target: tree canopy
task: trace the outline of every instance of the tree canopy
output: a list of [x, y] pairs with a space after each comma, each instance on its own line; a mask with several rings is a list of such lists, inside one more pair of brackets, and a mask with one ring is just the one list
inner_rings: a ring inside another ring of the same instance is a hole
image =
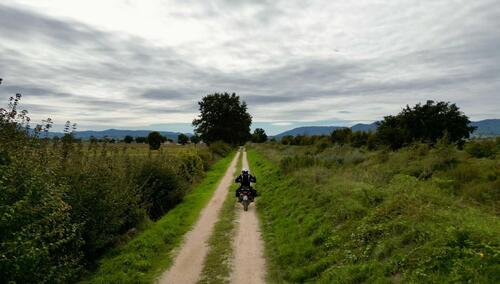
[[343, 145], [349, 143], [352, 134], [352, 130], [349, 128], [345, 127], [343, 128], [335, 129], [331, 134], [331, 140], [333, 143], [337, 143], [341, 145]]
[[208, 144], [219, 140], [234, 145], [242, 144], [251, 139], [250, 126], [252, 122], [252, 117], [247, 111], [247, 106], [245, 102], [240, 102], [240, 97], [235, 94], [221, 93], [215, 93], [204, 96], [199, 103], [200, 116], [192, 121], [195, 128], [195, 133], [199, 135], [202, 140]]
[[199, 136], [195, 134], [196, 135], [192, 135], [190, 138], [191, 143], [196, 144], [200, 143], [201, 140]]
[[128, 135], [126, 135], [123, 140], [124, 140], [125, 143], [129, 144], [133, 142], [134, 140], [134, 138], [132, 136]]
[[252, 133], [252, 139], [251, 137], [252, 142], [257, 143], [261, 143], [266, 142], [268, 138], [267, 134], [266, 134], [264, 129], [260, 128], [256, 128], [254, 131], [253, 135]]
[[466, 115], [462, 113], [456, 105], [445, 102], [436, 102], [430, 100], [423, 104], [418, 104], [411, 108], [407, 105], [397, 116], [386, 116], [383, 121], [378, 123], [377, 136], [382, 143], [388, 145], [393, 149], [398, 149], [414, 141], [419, 141], [432, 144], [436, 143], [437, 140], [446, 136], [450, 143], [463, 143], [464, 139], [469, 138], [475, 127], [470, 126], [470, 121]]
[[160, 133], [156, 131], [152, 131], [154, 132], [150, 132], [147, 138], [147, 140], [149, 144], [149, 148], [152, 150], [158, 150], [160, 147], [164, 139]]
[[177, 138], [178, 143], [184, 145], [188, 143], [189, 139], [190, 138], [186, 135], [181, 133], [181, 134], [178, 135], [178, 140]]

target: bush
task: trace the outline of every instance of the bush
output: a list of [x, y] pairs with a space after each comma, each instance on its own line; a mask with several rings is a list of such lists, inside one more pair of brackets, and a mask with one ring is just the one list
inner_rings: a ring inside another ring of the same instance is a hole
[[[65, 200], [67, 186], [59, 181], [45, 166], [32, 161], [39, 158], [36, 150], [26, 147], [31, 141], [27, 139], [17, 141], [20, 149], [9, 149], [9, 165], [0, 165], [0, 214], [1, 218], [0, 227], [0, 279], [6, 283], [10, 281], [21, 283], [31, 283], [44, 282], [53, 283], [74, 281], [82, 267], [80, 261], [82, 257], [81, 247], [83, 243], [80, 235], [82, 231], [82, 224], [73, 222], [71, 218], [71, 208]], [[0, 147], [5, 146], [4, 141], [0, 141]]]
[[472, 157], [479, 158], [494, 158], [496, 155], [498, 151], [495, 141], [491, 140], [473, 140], [466, 144], [465, 149], [465, 151], [471, 155]]
[[342, 145], [349, 143], [351, 139], [352, 131], [350, 128], [342, 128], [334, 130], [331, 134], [331, 139], [332, 143], [334, 143]]
[[209, 146], [210, 151], [220, 157], [225, 157], [231, 150], [231, 146], [228, 144], [222, 141], [218, 141], [211, 143]]
[[181, 181], [176, 172], [168, 166], [158, 161], [151, 161], [153, 162], [144, 163], [141, 168], [137, 177], [137, 183], [142, 184], [141, 188], [142, 194], [142, 201], [146, 206], [148, 215], [151, 219], [156, 220], [169, 210], [182, 201], [187, 188], [187, 182]]
[[319, 162], [315, 157], [308, 155], [302, 155], [300, 156], [286, 157], [281, 160], [280, 164], [280, 168], [285, 172], [287, 172], [302, 168], [314, 166], [318, 164]]
[[67, 194], [67, 199], [72, 208], [71, 213], [73, 222], [83, 226], [82, 236], [85, 244], [83, 250], [87, 261], [92, 262], [97, 258], [108, 248], [114, 244], [119, 236], [137, 225], [143, 216], [144, 209], [141, 203], [141, 194], [138, 189], [141, 183], [137, 183], [132, 179], [135, 167], [129, 163], [125, 163], [117, 157], [110, 157], [106, 155], [93, 157], [81, 161], [73, 160], [65, 167], [60, 176], [69, 186]]

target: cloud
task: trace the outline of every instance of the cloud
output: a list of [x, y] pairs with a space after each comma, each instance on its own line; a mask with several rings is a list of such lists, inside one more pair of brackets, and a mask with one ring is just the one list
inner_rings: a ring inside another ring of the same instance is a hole
[[85, 125], [133, 126], [190, 122], [198, 113], [197, 101], [204, 95], [215, 92], [236, 92], [247, 103], [255, 121], [274, 123], [328, 121], [363, 121], [378, 120], [385, 115], [398, 112], [402, 106], [430, 99], [457, 102], [462, 109], [474, 119], [481, 119], [500, 113], [499, 97], [500, 87], [500, 30], [500, 8], [494, 0], [463, 1], [431, 1], [417, 4], [410, 0], [390, 1], [361, 0], [354, 2], [328, 1], [293, 2], [287, 1], [249, 1], [237, 0], [144, 2], [132, 0], [70, 2], [61, 0], [6, 0], [0, 6], [0, 75], [5, 81], [0, 88], [0, 99], [4, 102], [17, 91], [24, 94], [23, 100], [36, 118], [51, 116], [58, 122], [69, 120]]
[[276, 123], [272, 123], [272, 125], [279, 126], [286, 126], [293, 125], [293, 123], [291, 122], [274, 122]]

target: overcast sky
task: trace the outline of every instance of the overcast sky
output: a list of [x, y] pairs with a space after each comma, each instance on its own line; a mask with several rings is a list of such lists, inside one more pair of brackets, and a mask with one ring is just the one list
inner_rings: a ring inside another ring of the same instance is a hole
[[67, 120], [78, 123], [80, 130], [109, 128], [174, 130], [191, 131], [190, 123], [198, 112], [197, 101], [204, 95], [215, 92], [235, 92], [247, 102], [254, 121], [254, 126], [262, 126], [271, 134], [300, 125], [351, 125], [358, 122], [371, 122], [400, 111], [403, 106], [432, 99], [455, 102], [473, 120], [500, 117], [500, 2], [496, 0], [405, 0], [307, 1], [179, 0], [175, 1], [157, 0], [1, 0], [0, 5], [0, 78], [5, 79], [0, 89], [0, 106], [5, 106], [9, 96], [20, 91], [23, 95], [23, 107], [29, 110], [34, 122], [51, 116], [59, 126]]

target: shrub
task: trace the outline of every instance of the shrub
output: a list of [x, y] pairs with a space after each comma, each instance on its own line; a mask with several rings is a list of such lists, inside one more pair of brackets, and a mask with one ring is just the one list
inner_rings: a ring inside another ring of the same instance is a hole
[[[80, 269], [82, 239], [80, 235], [81, 231], [81, 224], [72, 222], [71, 217], [71, 207], [64, 201], [68, 188], [56, 178], [52, 174], [45, 166], [32, 161], [39, 158], [37, 150], [27, 147], [32, 140], [17, 140], [20, 149], [9, 149], [9, 165], [0, 165], [0, 214], [1, 218], [0, 227], [0, 279], [6, 283], [10, 281], [21, 283], [47, 282], [52, 283], [74, 281]], [[5, 146], [4, 141], [0, 141], [0, 147]]]
[[178, 135], [178, 139], [177, 140], [179, 144], [184, 145], [188, 143], [189, 141], [189, 137], [186, 135], [181, 133], [181, 134]]
[[368, 140], [370, 136], [370, 133], [364, 132], [365, 131], [361, 132], [357, 131], [359, 132], [353, 132], [351, 136], [351, 145], [354, 147], [360, 148], [360, 147], [368, 145], [367, 144]]
[[197, 147], [197, 154], [200, 158], [203, 164], [203, 167], [204, 171], [207, 171], [210, 167], [214, 161], [214, 157], [211, 151], [206, 147], [201, 148]]
[[218, 141], [211, 143], [209, 146], [210, 151], [215, 154], [221, 157], [223, 157], [227, 155], [231, 150], [231, 146], [228, 144], [222, 141]]
[[142, 184], [141, 188], [142, 194], [142, 200], [146, 206], [148, 215], [151, 219], [156, 220], [169, 210], [179, 203], [183, 198], [187, 188], [187, 183], [180, 180], [177, 174], [173, 169], [158, 161], [151, 161], [143, 164], [137, 177], [137, 183]]
[[494, 158], [496, 155], [498, 151], [495, 141], [491, 140], [473, 140], [466, 144], [465, 149], [465, 151], [471, 155], [472, 157], [479, 158]]
[[101, 255], [104, 251], [114, 244], [119, 236], [138, 224], [143, 216], [143, 208], [141, 204], [141, 195], [132, 175], [135, 168], [129, 163], [123, 162], [117, 157], [111, 157], [107, 156], [98, 156], [78, 161], [73, 158], [67, 165], [60, 176], [69, 186], [67, 197], [68, 203], [72, 206], [71, 214], [73, 222], [83, 226], [82, 236], [85, 243], [83, 250], [87, 260], [91, 262]]
[[178, 175], [184, 180], [189, 183], [193, 183], [196, 179], [197, 181], [203, 175], [203, 171], [204, 167], [203, 162], [199, 155], [195, 153], [187, 152], [179, 156], [178, 169]]
[[352, 132], [353, 131], [349, 128], [341, 128], [334, 130], [331, 134], [331, 139], [332, 143], [334, 143], [342, 145], [349, 143], [351, 138]]

